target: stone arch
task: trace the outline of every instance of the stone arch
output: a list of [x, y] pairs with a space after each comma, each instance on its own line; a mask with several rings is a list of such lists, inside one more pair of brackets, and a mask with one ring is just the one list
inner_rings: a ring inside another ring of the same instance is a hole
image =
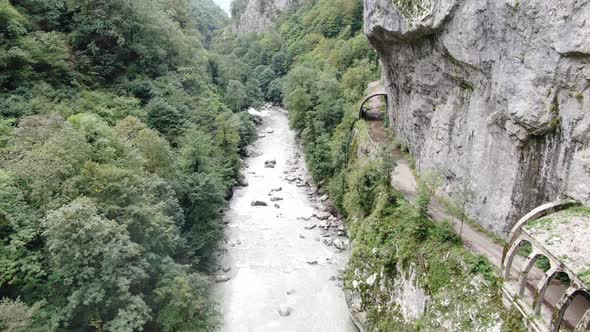
[[530, 244], [534, 251], [535, 251], [534, 247], [530, 241], [522, 237], [518, 237], [512, 244], [508, 250], [505, 256], [505, 261], [503, 277], [505, 281], [510, 279], [510, 274], [512, 266], [514, 259], [518, 252], [521, 247], [526, 244]]
[[[558, 332], [563, 322], [565, 314], [576, 297], [581, 296], [585, 298], [590, 303], [590, 294], [587, 290], [574, 287], [570, 286], [562, 296], [556, 305], [551, 324], [550, 328], [551, 332]], [[586, 308], [585, 312], [579, 320], [575, 322], [575, 326], [576, 330], [586, 331], [590, 326], [590, 308]]]
[[537, 261], [537, 259], [544, 255], [544, 254], [534, 249], [529, 255], [525, 261], [519, 274], [518, 281], [518, 296], [523, 297], [525, 291], [528, 278], [528, 274]]
[[572, 277], [559, 266], [553, 265], [553, 262], [551, 262], [552, 266], [545, 274], [543, 278], [539, 282], [537, 285], [533, 302], [533, 311], [535, 315], [540, 314], [542, 305], [545, 297], [545, 294], [550, 285], [551, 281], [557, 277], [561, 273], [566, 273], [571, 281]]
[[364, 109], [364, 105], [371, 99], [378, 96], [382, 96], [385, 97], [386, 107], [387, 110], [388, 100], [388, 96], [387, 94], [382, 92], [378, 92], [370, 95], [364, 98], [359, 109], [359, 119], [364, 119], [365, 117]]
[[587, 310], [578, 323], [576, 327], [576, 331], [585, 331], [590, 330], [590, 310]]

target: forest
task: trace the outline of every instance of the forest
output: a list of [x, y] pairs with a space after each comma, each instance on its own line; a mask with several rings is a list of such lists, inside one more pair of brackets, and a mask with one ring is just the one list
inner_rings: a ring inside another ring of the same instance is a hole
[[348, 146], [356, 115], [356, 104], [368, 82], [377, 78], [378, 60], [362, 32], [362, 3], [358, 0], [321, 0], [306, 2], [282, 14], [275, 28], [264, 33], [235, 35], [227, 28], [230, 19], [209, 0], [0, 0], [0, 299], [0, 329], [8, 331], [213, 331], [221, 324], [214, 299], [209, 296], [205, 264], [222, 235], [220, 216], [232, 193], [244, 148], [256, 138], [256, 130], [247, 109], [269, 101], [289, 108], [291, 126], [300, 132], [311, 172], [316, 179], [333, 178], [333, 196], [341, 209]]

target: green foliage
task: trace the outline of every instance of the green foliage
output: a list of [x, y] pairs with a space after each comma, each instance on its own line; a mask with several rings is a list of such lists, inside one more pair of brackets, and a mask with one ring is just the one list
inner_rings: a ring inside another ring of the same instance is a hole
[[[247, 106], [260, 100], [262, 93], [247, 64], [236, 57], [220, 57], [216, 76], [208, 68], [216, 54], [202, 47], [211, 44], [216, 29], [228, 23], [225, 14], [209, 0], [110, 0], [100, 1], [42, 0], [0, 1], [0, 297], [0, 330], [17, 331], [89, 330], [96, 331], [180, 330], [209, 331], [220, 325], [214, 305], [209, 298], [206, 280], [198, 271], [201, 254], [208, 254], [220, 238], [219, 217], [240, 164], [238, 152], [256, 137], [252, 121], [246, 113], [233, 114], [224, 102], [226, 83], [237, 79], [258, 100], [248, 99]], [[276, 39], [269, 35], [259, 56], [269, 62], [276, 49]], [[263, 70], [265, 82], [276, 79]]]
[[9, 332], [43, 331], [43, 323], [38, 319], [43, 303], [37, 303], [30, 307], [17, 298], [16, 300], [4, 299], [0, 301], [0, 330]]
[[66, 295], [64, 304], [56, 309], [56, 318], [59, 324], [65, 327], [83, 325], [87, 325], [95, 321], [109, 329], [132, 330], [140, 328], [149, 318], [149, 309], [136, 290], [147, 277], [147, 265], [141, 254], [141, 247], [131, 241], [124, 226], [100, 216], [90, 200], [81, 198], [48, 214], [43, 223], [45, 229], [43, 235], [47, 242], [49, 263], [53, 271], [50, 278], [53, 282], [52, 290], [57, 294]]
[[427, 217], [429, 204], [432, 198], [435, 196], [436, 192], [442, 184], [442, 177], [438, 174], [434, 172], [422, 172], [418, 180], [417, 195], [417, 204], [421, 215]]

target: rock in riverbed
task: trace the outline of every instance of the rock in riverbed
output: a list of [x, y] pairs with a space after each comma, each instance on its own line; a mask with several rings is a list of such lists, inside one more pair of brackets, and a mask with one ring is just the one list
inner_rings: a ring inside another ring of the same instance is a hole
[[228, 281], [232, 278], [230, 276], [226, 275], [216, 275], [215, 280], [216, 283], [219, 283]]
[[251, 202], [251, 206], [267, 206], [268, 204], [266, 202], [258, 200], [255, 200]]
[[294, 310], [290, 307], [286, 305], [281, 305], [278, 310], [279, 315], [285, 317], [285, 316], [289, 316], [292, 312]]
[[339, 239], [335, 239], [333, 242], [334, 248], [335, 246], [338, 250], [342, 250], [346, 249], [346, 245], [343, 241]]
[[318, 260], [308, 259], [306, 262], [311, 265], [316, 265], [318, 264]]
[[273, 160], [266, 160], [265, 163], [265, 167], [268, 168], [274, 168], [276, 164], [276, 160], [272, 159]]
[[276, 197], [271, 197], [270, 200], [272, 202], [280, 201], [284, 199], [282, 197], [274, 196]]

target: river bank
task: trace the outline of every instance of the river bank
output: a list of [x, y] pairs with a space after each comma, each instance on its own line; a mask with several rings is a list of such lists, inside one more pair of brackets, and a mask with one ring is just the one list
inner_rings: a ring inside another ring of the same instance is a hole
[[349, 256], [349, 244], [340, 220], [330, 213], [327, 197], [310, 186], [310, 180], [293, 131], [289, 129], [286, 112], [279, 108], [266, 106], [258, 114], [264, 121], [259, 127], [259, 139], [250, 150], [252, 155], [245, 161], [245, 187], [236, 188], [228, 210], [224, 216], [225, 236], [218, 260], [219, 265], [215, 275], [216, 281], [211, 294], [220, 302], [219, 309], [223, 316], [223, 331], [326, 331], [351, 332], [357, 330], [350, 319], [342, 288], [342, 273]]

